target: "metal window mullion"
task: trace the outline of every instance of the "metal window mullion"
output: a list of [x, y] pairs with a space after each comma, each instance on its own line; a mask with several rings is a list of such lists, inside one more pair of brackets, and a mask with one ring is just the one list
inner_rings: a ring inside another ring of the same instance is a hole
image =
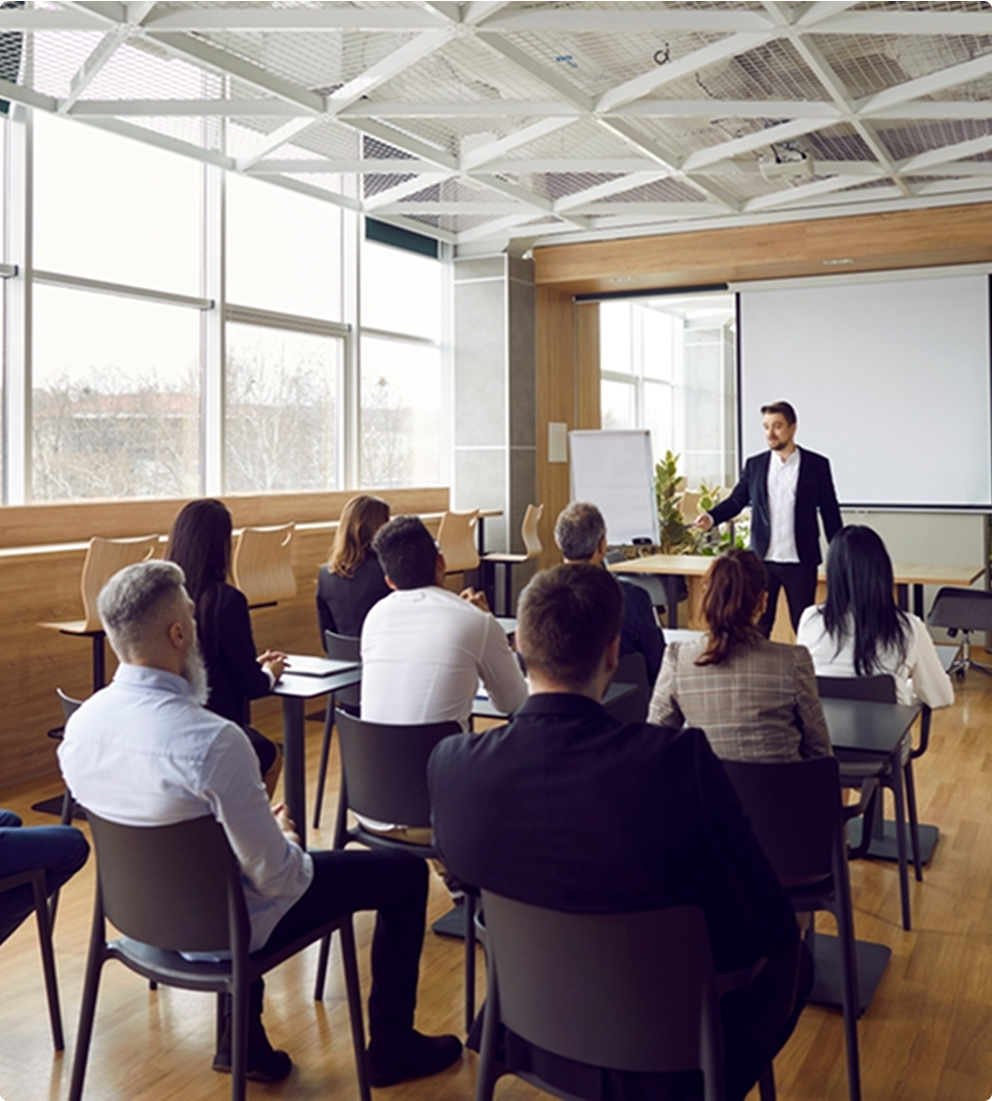
[[[440, 467], [439, 476], [442, 485], [453, 486], [454, 478], [455, 403], [454, 399], [455, 377], [453, 340], [454, 334], [454, 297], [453, 246], [446, 242], [439, 242], [439, 258], [442, 265], [440, 276], [442, 282], [440, 330], [441, 334], [440, 389]], [[510, 502], [510, 472], [507, 466], [505, 501]], [[506, 441], [510, 442], [509, 402], [506, 413]], [[509, 308], [508, 283], [505, 304]], [[509, 330], [507, 326], [506, 337], [508, 342]]]
[[299, 315], [288, 314], [257, 308], [225, 303], [225, 315], [228, 322], [232, 323], [253, 325], [265, 328], [283, 330], [337, 338], [346, 337], [350, 327], [347, 323], [330, 321]]
[[218, 308], [203, 313], [201, 317], [201, 488], [206, 495], [218, 495], [224, 491], [225, 399], [226, 368], [225, 357], [226, 340], [224, 303], [226, 294], [225, 270], [225, 172], [219, 167], [204, 165], [202, 248], [203, 294], [217, 302]]
[[5, 280], [3, 419], [3, 499], [6, 504], [25, 504], [31, 499], [32, 419], [31, 383], [32, 370], [33, 264], [33, 157], [33, 120], [30, 110], [16, 109], [6, 128], [5, 170], [6, 174], [5, 241], [5, 262], [16, 266], [18, 274]]
[[[341, 280], [343, 317], [349, 329], [344, 341], [344, 357], [339, 379], [338, 434], [338, 487], [348, 489], [361, 487], [361, 330], [360, 326], [361, 286], [361, 240], [364, 224], [362, 216], [353, 212], [344, 212], [342, 216], [342, 275]], [[352, 182], [356, 190], [360, 185], [361, 176]]]
[[57, 272], [33, 269], [33, 283], [56, 286], [65, 288], [139, 299], [160, 304], [204, 310], [211, 310], [215, 304], [212, 299], [169, 292], [133, 285], [99, 280]]

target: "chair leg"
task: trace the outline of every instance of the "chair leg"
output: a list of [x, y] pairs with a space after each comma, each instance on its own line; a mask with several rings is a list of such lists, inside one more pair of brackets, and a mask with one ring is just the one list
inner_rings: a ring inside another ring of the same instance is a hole
[[842, 995], [849, 1092], [849, 1101], [861, 1101], [860, 1066], [858, 1031], [858, 1020], [860, 1013], [859, 985], [857, 967], [857, 944], [855, 936], [851, 892], [844, 844], [842, 834], [835, 843], [833, 862], [836, 893], [836, 902], [834, 912], [841, 952], [842, 968]]
[[897, 844], [898, 866], [903, 928], [907, 931], [911, 931], [911, 920], [907, 854], [906, 847], [906, 816], [901, 765], [893, 769], [890, 780], [895, 802], [895, 825]]
[[776, 1101], [776, 1094], [773, 1064], [769, 1062], [769, 1065], [759, 1078], [758, 1083], [759, 1087], [760, 1101]]
[[249, 986], [246, 980], [239, 981], [236, 977], [231, 995], [231, 1069], [232, 1073], [231, 1092], [231, 1101], [246, 1101], [249, 1010]]
[[334, 697], [333, 693], [327, 698], [324, 729], [318, 773], [314, 810], [313, 829], [319, 829], [323, 802], [330, 746], [333, 726], [334, 706]]
[[476, 1084], [475, 1101], [492, 1101], [495, 1083], [498, 1077], [496, 1056], [499, 1019], [499, 1005], [498, 986], [494, 962], [490, 952], [488, 960], [488, 980], [486, 1001], [483, 1010], [483, 1019], [482, 1038]]
[[915, 783], [912, 766], [912, 759], [908, 759], [904, 769], [904, 781], [909, 822], [911, 843], [914, 863], [915, 877], [918, 882], [923, 882], [923, 877], [915, 787]]
[[[99, 920], [94, 920], [90, 941], [72, 1072], [68, 1101], [81, 1101], [85, 1074], [93, 1028], [101, 968], [104, 961], [105, 942], [104, 935], [104, 924], [101, 916]], [[98, 914], [102, 913], [98, 903]]]
[[52, 915], [45, 895], [44, 873], [40, 872], [32, 882], [39, 939], [54, 1048], [58, 1051], [64, 1051], [64, 1039], [56, 970], [52, 942]]
[[[363, 1022], [361, 996], [352, 921], [350, 917], [340, 927], [342, 954], [351, 1028], [359, 1090], [360, 1101], [371, 1101]], [[330, 935], [321, 944], [329, 943]]]
[[321, 1001], [323, 998], [330, 951], [331, 935], [327, 934], [321, 939], [315, 983], [314, 996], [314, 1001]]
[[475, 978], [476, 956], [476, 937], [475, 922], [476, 896], [466, 893], [464, 909], [465, 921], [465, 1030], [467, 1035], [471, 1030], [475, 1015]]

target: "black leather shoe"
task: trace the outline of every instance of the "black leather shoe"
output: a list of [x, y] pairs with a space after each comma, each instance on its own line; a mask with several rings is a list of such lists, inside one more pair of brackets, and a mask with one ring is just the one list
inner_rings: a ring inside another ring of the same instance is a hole
[[412, 1030], [407, 1037], [401, 1041], [385, 1044], [373, 1042], [369, 1045], [368, 1054], [370, 1085], [377, 1088], [392, 1086], [405, 1080], [433, 1075], [449, 1067], [459, 1060], [463, 1051], [461, 1042], [455, 1035], [427, 1036]]
[[[249, 1029], [246, 1078], [251, 1081], [260, 1082], [276, 1082], [284, 1080], [290, 1073], [293, 1065], [290, 1056], [285, 1051], [272, 1049], [260, 1022], [254, 1023]], [[230, 1018], [226, 1017], [224, 1024], [224, 1028], [220, 1042], [212, 1064], [213, 1069], [221, 1073], [232, 1073], [230, 1026]]]

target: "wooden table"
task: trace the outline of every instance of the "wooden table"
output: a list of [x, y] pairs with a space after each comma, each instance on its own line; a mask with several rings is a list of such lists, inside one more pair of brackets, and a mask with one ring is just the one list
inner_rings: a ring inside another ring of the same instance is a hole
[[[306, 840], [305, 708], [305, 702], [351, 686], [361, 681], [361, 663], [319, 658], [307, 657], [307, 662], [319, 661], [328, 671], [322, 676], [294, 674], [287, 669], [273, 689], [273, 694], [282, 698], [283, 710], [283, 771], [284, 801], [296, 826], [301, 842], [305, 848]], [[288, 655], [288, 661], [290, 668], [295, 655]]]
[[[658, 554], [626, 560], [613, 564], [608, 568], [613, 572], [628, 576], [647, 575], [659, 576], [665, 587], [669, 626], [678, 627], [678, 611], [679, 579], [685, 579], [689, 588], [689, 627], [701, 627], [700, 614], [701, 595], [699, 582], [714, 560], [711, 556], [689, 555], [662, 555]], [[932, 566], [896, 563], [893, 567], [899, 607], [909, 610], [909, 588], [912, 587], [913, 613], [924, 618], [924, 585], [969, 587], [984, 574], [984, 567], [977, 565], [956, 566], [952, 565]], [[825, 572], [821, 566], [818, 581], [825, 584]]]

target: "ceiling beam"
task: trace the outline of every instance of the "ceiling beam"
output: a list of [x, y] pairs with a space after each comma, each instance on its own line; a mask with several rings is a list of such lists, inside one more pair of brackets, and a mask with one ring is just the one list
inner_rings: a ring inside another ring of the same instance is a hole
[[801, 27], [806, 28], [818, 25], [826, 20], [842, 13], [847, 9], [856, 5], [859, 0], [817, 0], [807, 5], [806, 11], [801, 14], [795, 24]]
[[667, 83], [695, 73], [700, 69], [729, 57], [746, 53], [776, 36], [766, 20], [767, 30], [759, 33], [739, 33], [731, 35], [667, 64], [655, 68], [604, 93], [599, 99], [594, 108], [597, 113], [607, 113], [626, 103], [639, 98]]
[[404, 44], [332, 93], [327, 100], [328, 111], [336, 115], [353, 103], [439, 49], [451, 40], [453, 32], [447, 28], [422, 33]]
[[578, 118], [582, 113], [577, 107], [557, 101], [484, 100], [469, 102], [462, 101], [445, 103], [362, 100], [347, 107], [340, 112], [342, 116], [364, 118], [456, 118], [523, 117], [537, 118], [556, 117]]
[[15, 31], [89, 31], [105, 28], [108, 22], [83, 9], [71, 8], [59, 9], [19, 8], [0, 9], [0, 32]]
[[780, 142], [791, 140], [804, 135], [833, 125], [833, 120], [813, 119], [798, 119], [783, 123], [715, 145], [709, 148], [692, 153], [685, 160], [682, 166], [683, 171], [690, 173], [715, 163]]
[[[502, 237], [506, 235], [507, 231], [526, 224], [541, 216], [531, 213], [510, 215], [496, 219], [484, 225], [459, 232], [456, 239], [459, 245], [478, 240], [484, 240], [490, 237]], [[542, 231], [546, 227], [541, 227]]]
[[992, 180], [976, 177], [968, 179], [940, 180], [918, 185], [914, 190], [914, 194], [923, 196], [927, 195], [946, 194], [964, 192], [992, 190]]
[[130, 35], [132, 29], [122, 26], [108, 31], [92, 51], [72, 78], [68, 94], [59, 104], [58, 113], [65, 116]]
[[992, 12], [912, 11], [887, 10], [883, 11], [862, 10], [856, 12], [838, 11], [820, 22], [816, 29], [818, 33], [828, 34], [867, 35], [976, 36], [989, 34], [992, 21]]
[[992, 54], [987, 54], [979, 58], [943, 69], [893, 87], [866, 99], [859, 106], [860, 113], [872, 113], [884, 108], [936, 93], [944, 90], [985, 76], [992, 72]]
[[660, 7], [656, 8], [626, 9], [614, 4], [603, 6], [584, 5], [560, 8], [556, 5], [545, 4], [524, 8], [517, 4], [510, 4], [502, 11], [487, 19], [486, 28], [504, 31], [549, 31], [618, 33], [667, 32], [761, 33], [771, 30], [771, 22], [759, 12], [732, 9], [728, 10]]
[[455, 173], [436, 172], [426, 173], [401, 182], [362, 201], [362, 207], [367, 213], [397, 202], [403, 198], [413, 195], [425, 190], [436, 183], [440, 183], [452, 178]]
[[149, 30], [181, 33], [230, 32], [262, 32], [299, 33], [319, 31], [365, 31], [404, 32], [437, 29], [445, 25], [444, 20], [426, 7], [403, 4], [376, 4], [365, 7], [323, 7], [276, 8], [266, 5], [251, 9], [224, 4], [197, 4], [181, 10], [163, 9], [152, 14], [144, 23]]
[[308, 173], [317, 174], [404, 174], [437, 173], [437, 166], [430, 162], [411, 159], [332, 159], [319, 157], [311, 159], [266, 159], [252, 165], [247, 173], [251, 175]]
[[298, 117], [289, 120], [268, 134], [261, 136], [255, 144], [253, 151], [237, 159], [238, 170], [244, 172], [270, 153], [275, 151], [301, 133], [315, 125], [315, 120], [311, 117]]
[[913, 101], [871, 111], [862, 110], [860, 114], [862, 118], [879, 120], [884, 119], [906, 120], [985, 119], [992, 118], [992, 99], [968, 101]]
[[585, 214], [598, 220], [601, 216], [622, 216], [641, 217], [645, 215], [654, 216], [666, 219], [673, 218], [704, 216], [708, 214], [723, 214], [726, 210], [721, 206], [706, 202], [617, 202], [604, 201], [575, 212]]
[[539, 217], [542, 213], [531, 208], [522, 208], [519, 203], [490, 202], [463, 200], [418, 201], [414, 200], [390, 203], [374, 208], [377, 216], [381, 214], [433, 214], [450, 216], [505, 215], [523, 215], [528, 218]]
[[470, 0], [463, 6], [463, 24], [475, 26], [481, 25], [501, 10], [509, 6], [509, 0]]
[[749, 200], [744, 207], [745, 212], [770, 209], [833, 192], [864, 183], [864, 176], [836, 176], [828, 179], [820, 180], [787, 188]]
[[911, 175], [920, 168], [927, 168], [982, 154], [992, 149], [992, 135], [985, 135], [981, 137], [949, 145], [925, 152], [909, 159], [900, 165], [900, 172]]
[[575, 119], [570, 118], [550, 118], [541, 120], [477, 149], [466, 152], [461, 156], [461, 167], [467, 171], [480, 168], [488, 162], [504, 155], [512, 150], [529, 144], [572, 124]]
[[485, 173], [508, 173], [513, 174], [590, 172], [605, 173], [626, 173], [643, 171], [658, 162], [643, 157], [613, 158], [586, 158], [574, 157], [523, 158], [519, 159], [507, 158], [487, 162], [484, 168]]
[[458, 172], [458, 163], [455, 157], [423, 140], [395, 129], [379, 121], [370, 119], [351, 119], [339, 116], [338, 121], [357, 131], [409, 154], [415, 158], [427, 161], [434, 165], [450, 172]]
[[553, 91], [561, 99], [587, 113], [592, 110], [593, 102], [591, 97], [577, 88], [558, 71], [546, 68], [525, 52], [501, 35], [481, 29], [476, 35], [476, 41], [485, 46], [500, 57], [511, 62], [523, 72]]
[[621, 106], [609, 113], [614, 117], [668, 118], [673, 117], [736, 118], [774, 118], [789, 119], [798, 117], [840, 119], [841, 113], [835, 104], [826, 101], [776, 100], [702, 100], [696, 101], [674, 100], [642, 100]]
[[563, 197], [554, 202], [554, 212], [560, 214], [585, 205], [670, 177], [671, 173], [656, 170], [634, 173], [599, 183], [583, 190]]
[[202, 117], [313, 117], [310, 112], [284, 100], [272, 99], [243, 100], [199, 99], [195, 100], [166, 99], [162, 100], [79, 100], [65, 113], [74, 117], [136, 117], [145, 116], [156, 117], [179, 116]]

